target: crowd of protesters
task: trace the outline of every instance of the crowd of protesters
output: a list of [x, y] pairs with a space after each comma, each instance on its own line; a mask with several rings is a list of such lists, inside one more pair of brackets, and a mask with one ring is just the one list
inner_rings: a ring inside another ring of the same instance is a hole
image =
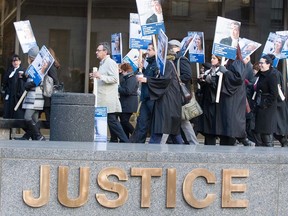
[[[202, 63], [201, 73], [197, 79], [199, 87], [195, 95], [204, 113], [191, 121], [181, 119], [181, 96], [176, 67], [179, 62], [180, 68], [179, 77], [190, 91], [194, 91], [192, 83], [192, 72], [189, 60], [180, 54], [181, 44], [178, 40], [169, 40], [164, 73], [160, 73], [156, 61], [156, 51], [152, 43], [148, 46], [144, 61], [139, 62], [139, 71], [133, 71], [131, 66], [127, 62], [119, 65], [110, 57], [111, 52], [110, 43], [104, 42], [99, 44], [96, 51], [96, 55], [100, 62], [99, 70], [90, 74], [90, 78], [96, 78], [98, 85], [97, 94], [99, 105], [108, 107], [108, 125], [111, 136], [110, 142], [142, 143], [148, 142], [152, 144], [166, 143], [179, 144], [199, 144], [196, 134], [204, 135], [204, 145], [228, 145], [232, 146], [241, 143], [245, 146], [263, 146], [272, 147], [275, 139], [284, 147], [288, 146], [287, 135], [287, 107], [284, 92], [285, 85], [283, 81], [282, 73], [272, 66], [275, 56], [271, 54], [262, 56], [258, 63], [252, 64], [249, 56], [242, 60], [241, 51], [237, 46], [237, 56], [235, 60], [229, 60], [221, 66], [221, 58], [211, 54], [211, 62]], [[46, 140], [37, 126], [39, 114], [45, 108], [44, 104], [39, 109], [31, 106], [28, 100], [31, 96], [36, 96], [37, 88], [28, 77], [23, 77], [24, 70], [21, 66], [21, 61], [18, 55], [12, 55], [11, 65], [4, 76], [5, 98], [4, 111], [4, 118], [24, 118], [27, 122], [26, 133], [19, 139]], [[19, 99], [24, 90], [28, 91], [28, 95], [25, 99], [22, 107], [16, 113], [12, 109]], [[39, 52], [38, 47], [33, 47], [28, 53], [28, 60], [30, 64]], [[57, 84], [57, 66], [53, 65], [49, 73]], [[132, 114], [138, 112], [137, 121], [135, 127], [129, 121]], [[217, 92], [220, 88], [219, 102], [217, 100]], [[41, 100], [45, 100], [42, 94]], [[34, 101], [40, 100], [35, 97]], [[220, 75], [223, 77], [220, 82]], [[49, 119], [49, 109], [47, 115]]]

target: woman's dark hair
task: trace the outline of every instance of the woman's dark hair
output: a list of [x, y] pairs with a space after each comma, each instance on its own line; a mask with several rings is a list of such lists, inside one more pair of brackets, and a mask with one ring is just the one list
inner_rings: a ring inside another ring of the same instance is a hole
[[261, 57], [261, 58], [265, 59], [266, 64], [270, 64], [272, 66], [273, 65], [273, 61], [275, 58], [276, 57], [272, 54], [268, 54]]

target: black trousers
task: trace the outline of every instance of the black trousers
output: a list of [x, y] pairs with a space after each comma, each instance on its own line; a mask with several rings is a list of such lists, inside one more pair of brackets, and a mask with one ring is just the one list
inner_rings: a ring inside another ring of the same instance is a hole
[[126, 135], [118, 119], [118, 117], [116, 113], [108, 113], [108, 126], [111, 134], [118, 137], [121, 143], [122, 142], [128, 143], [129, 141], [129, 140]]
[[120, 116], [120, 124], [121, 124], [124, 131], [127, 137], [129, 138], [130, 134], [132, 134], [134, 132], [134, 128], [132, 124], [130, 122], [130, 118], [132, 114], [133, 113], [121, 113]]

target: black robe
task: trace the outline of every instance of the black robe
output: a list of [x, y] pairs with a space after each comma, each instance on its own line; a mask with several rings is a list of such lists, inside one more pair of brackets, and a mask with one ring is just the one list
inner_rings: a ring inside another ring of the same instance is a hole
[[161, 74], [159, 78], [147, 77], [147, 82], [149, 90], [151, 100], [155, 100], [152, 119], [151, 130], [152, 133], [177, 135], [180, 134], [181, 118], [181, 103], [180, 88], [179, 83], [176, 76], [176, 72], [174, 71], [173, 62], [167, 61], [165, 68], [165, 72], [163, 76]]
[[9, 78], [9, 75], [14, 71], [14, 67], [10, 67], [6, 72], [3, 79], [3, 85], [5, 90], [4, 105], [4, 112], [3, 117], [6, 118], [19, 119], [23, 119], [24, 117], [24, 111], [26, 110], [23, 110], [21, 104], [19, 107], [16, 112], [15, 110], [14, 112], [14, 108], [18, 102], [22, 95], [25, 90], [24, 86], [25, 80], [21, 78], [19, 78], [19, 71], [26, 71], [21, 67], [19, 67], [11, 78]]
[[[282, 101], [279, 95], [278, 94], [277, 101], [277, 112], [276, 110], [277, 127], [275, 133], [277, 135], [287, 135], [288, 128], [287, 121], [287, 111], [286, 100]], [[284, 84], [283, 80], [283, 76], [281, 72], [275, 69], [276, 73], [277, 71], [277, 76], [278, 84], [280, 84], [282, 93], [284, 94], [284, 88], [283, 84]]]
[[217, 130], [216, 134], [219, 135], [240, 138], [246, 137], [246, 119], [245, 115], [246, 109], [246, 98], [245, 75], [246, 77], [245, 67], [244, 63], [236, 59], [231, 65], [227, 66], [228, 71], [224, 73], [223, 78], [222, 87], [219, 104], [220, 108], [220, 116], [217, 117]]

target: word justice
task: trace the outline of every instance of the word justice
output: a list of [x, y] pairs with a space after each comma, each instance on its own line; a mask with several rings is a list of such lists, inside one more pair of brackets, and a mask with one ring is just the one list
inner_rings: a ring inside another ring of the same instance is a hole
[[[127, 174], [122, 168], [112, 167], [101, 169], [97, 177], [97, 182], [100, 188], [106, 191], [112, 192], [118, 195], [117, 199], [109, 200], [105, 194], [99, 193], [96, 194], [96, 199], [99, 204], [107, 208], [116, 208], [124, 205], [128, 198], [128, 191], [125, 186], [117, 182], [112, 182], [107, 178], [110, 176], [116, 176], [120, 182], [129, 180]], [[58, 201], [64, 206], [71, 208], [75, 208], [83, 206], [88, 201], [90, 178], [90, 167], [80, 167], [79, 180], [79, 194], [77, 198], [73, 199], [68, 197], [68, 182], [69, 168], [66, 166], [59, 166], [58, 173]], [[222, 208], [244, 208], [248, 207], [249, 200], [232, 199], [232, 193], [242, 193], [246, 191], [246, 184], [232, 184], [232, 178], [245, 178], [249, 176], [249, 170], [243, 169], [222, 169]], [[214, 174], [207, 169], [197, 168], [188, 173], [184, 179], [182, 191], [184, 199], [191, 207], [200, 209], [207, 207], [213, 203], [216, 198], [216, 194], [212, 193], [208, 193], [205, 198], [200, 200], [196, 199], [193, 193], [193, 185], [195, 180], [200, 177], [204, 178], [208, 184], [216, 184], [216, 178]], [[40, 175], [39, 198], [34, 198], [32, 194], [32, 190], [23, 190], [23, 199], [26, 204], [31, 207], [41, 207], [49, 203], [50, 195], [50, 165], [40, 165]], [[162, 177], [162, 168], [131, 168], [131, 177], [141, 177], [141, 208], [149, 208], [151, 202], [150, 198], [151, 192], [151, 177]], [[168, 168], [166, 171], [166, 208], [176, 208], [176, 186], [177, 172], [175, 168]]]

